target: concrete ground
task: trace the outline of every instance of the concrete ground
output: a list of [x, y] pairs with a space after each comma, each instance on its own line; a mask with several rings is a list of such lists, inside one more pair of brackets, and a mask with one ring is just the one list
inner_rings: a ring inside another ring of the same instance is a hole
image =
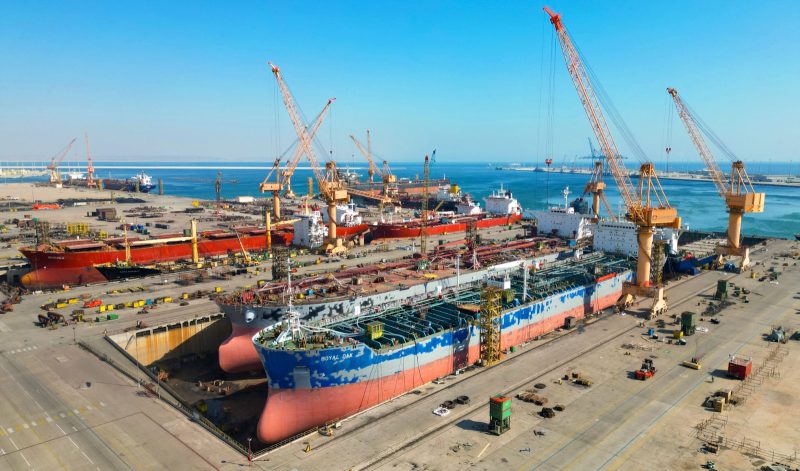
[[[474, 369], [440, 384], [431, 384], [345, 421], [332, 438], [314, 434], [270, 453], [253, 463], [256, 468], [292, 470], [371, 469], [395, 470], [510, 469], [696, 469], [708, 459], [717, 460], [720, 469], [752, 469], [770, 461], [768, 451], [792, 455], [800, 446], [795, 425], [800, 417], [794, 402], [800, 383], [800, 373], [790, 367], [800, 358], [797, 341], [789, 341], [779, 375], [764, 379], [746, 403], [722, 413], [724, 437], [759, 444], [761, 456], [745, 456], [744, 450], [724, 447], [717, 456], [700, 452], [701, 442], [694, 438], [695, 425], [712, 415], [701, 406], [704, 398], [718, 389], [737, 386], [724, 375], [729, 353], [749, 355], [757, 367], [774, 347], [761, 338], [776, 323], [797, 331], [800, 278], [798, 267], [774, 256], [800, 247], [796, 242], [776, 241], [752, 258], [768, 263], [755, 269], [762, 274], [770, 265], [783, 272], [777, 284], [720, 272], [705, 272], [669, 286], [671, 313], [700, 309], [722, 277], [751, 290], [750, 304], [737, 302], [719, 315], [721, 323], [699, 322], [709, 332], [697, 332], [684, 347], [651, 340], [643, 335], [654, 322], [641, 326], [633, 315], [610, 315], [568, 333], [558, 333], [518, 349], [503, 362], [487, 370]], [[13, 312], [0, 315], [0, 457], [0, 469], [237, 469], [248, 465], [247, 460], [180, 413], [138, 388], [135, 382], [74, 344], [75, 340], [99, 342], [104, 330], [119, 331], [142, 319], [152, 325], [217, 311], [208, 300], [192, 300], [189, 306], [165, 305], [144, 316], [122, 309], [119, 321], [47, 330], [32, 326], [40, 305], [65, 293], [26, 296]], [[488, 416], [487, 398], [495, 393], [515, 394], [539, 382], [546, 385], [541, 394], [566, 409], [550, 420], [538, 416], [540, 407], [514, 400], [511, 431], [497, 437], [484, 432]], [[159, 276], [143, 280], [77, 288], [69, 296], [86, 293], [120, 302], [146, 297], [171, 296], [187, 290]], [[467, 394], [473, 401], [443, 418], [430, 413], [439, 403]], [[388, 253], [365, 247], [360, 263], [410, 254], [393, 243]], [[645, 383], [629, 377], [645, 358], [653, 358], [659, 372]], [[224, 281], [211, 280], [191, 290], [216, 286], [228, 289], [254, 282], [259, 276], [247, 275]], [[578, 371], [594, 381], [590, 389], [556, 381], [563, 375]], [[700, 355], [704, 364], [700, 372], [680, 366], [680, 361]], [[308, 266], [302, 270], [335, 270], [343, 261]], [[142, 285], [146, 293], [128, 293], [124, 288]], [[504, 229], [486, 233], [485, 238], [500, 237]], [[116, 352], [107, 345], [110, 359]]]
[[[259, 465], [265, 469], [328, 470], [333, 462], [341, 469], [423, 470], [462, 469], [697, 469], [709, 459], [717, 460], [722, 469], [755, 469], [739, 451], [724, 449], [718, 456], [700, 453], [701, 442], [694, 438], [694, 426], [712, 414], [701, 407], [704, 398], [718, 389], [735, 387], [735, 381], [724, 378], [729, 354], [753, 355], [756, 366], [772, 345], [761, 338], [776, 323], [796, 330], [800, 325], [797, 315], [800, 274], [796, 266], [782, 267], [778, 285], [720, 272], [707, 272], [670, 287], [671, 312], [703, 310], [697, 303], [707, 301], [721, 277], [752, 290], [749, 304], [738, 302], [722, 312], [718, 326], [705, 319], [700, 326], [709, 330], [690, 337], [685, 347], [651, 340], [633, 317], [614, 315], [542, 345], [531, 343], [501, 364], [480, 373], [472, 372], [462, 379], [450, 378], [445, 385], [428, 385], [417, 394], [409, 394], [345, 422], [334, 439], [315, 435], [270, 454]], [[748, 438], [760, 434], [761, 447], [791, 454], [800, 447], [799, 436], [791, 431], [800, 416], [790, 399], [800, 388], [799, 375], [788, 366], [799, 355], [797, 341], [786, 345], [791, 353], [783, 362], [782, 377], [766, 380], [748, 402], [727, 412], [729, 437], [747, 430]], [[566, 407], [551, 420], [538, 416], [541, 407], [514, 400], [511, 430], [498, 438], [485, 432], [488, 416], [488, 397], [497, 393], [514, 394], [541, 382], [547, 386], [540, 393], [549, 399], [548, 405], [560, 404]], [[459, 406], [445, 419], [430, 413], [442, 401], [464, 394], [473, 398], [470, 406]], [[643, 382], [630, 377], [645, 357], [653, 359], [659, 371], [653, 379]], [[558, 378], [575, 371], [593, 379], [592, 388], [557, 383]], [[769, 252], [756, 254], [755, 260], [764, 259], [797, 243], [779, 242], [771, 244]], [[699, 372], [679, 365], [693, 356], [702, 356], [703, 367]], [[624, 344], [640, 345], [642, 349], [623, 348]], [[754, 458], [753, 465], [769, 461]], [[306, 442], [313, 449], [305, 453]]]

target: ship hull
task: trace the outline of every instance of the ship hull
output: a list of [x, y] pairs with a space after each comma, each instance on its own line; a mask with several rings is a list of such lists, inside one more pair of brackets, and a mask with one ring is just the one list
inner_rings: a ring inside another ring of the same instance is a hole
[[[32, 270], [21, 278], [22, 285], [29, 288], [48, 288], [108, 281], [95, 266], [106, 264], [114, 264], [127, 261], [124, 248], [92, 251], [58, 252], [21, 249], [22, 254], [29, 260]], [[171, 244], [156, 245], [145, 247], [130, 247], [130, 264], [145, 265], [161, 262], [188, 260], [192, 259], [192, 245], [190, 241]], [[257, 236], [247, 236], [199, 240], [197, 244], [199, 257], [208, 257], [241, 251], [242, 246], [249, 251], [266, 250], [266, 238], [263, 234]], [[291, 242], [291, 236], [276, 232], [273, 236], [273, 243], [283, 243], [287, 245]]]
[[[393, 184], [393, 187], [397, 188], [397, 192], [401, 195], [406, 194], [422, 194], [425, 190], [425, 186], [423, 181], [406, 181]], [[383, 193], [383, 183], [379, 181], [375, 182], [361, 182], [350, 185], [351, 188], [360, 191], [369, 192], [378, 195]], [[429, 181], [428, 186], [429, 193], [433, 193], [437, 192], [439, 188], [449, 188], [451, 182], [447, 179], [436, 179]]]
[[[33, 270], [22, 277], [21, 282], [26, 288], [49, 288], [109, 281], [95, 266], [109, 264], [115, 264], [126, 261], [125, 248], [87, 251], [61, 252], [21, 249], [22, 253], [29, 261]], [[130, 264], [141, 265], [192, 259], [192, 246], [191, 241], [142, 247], [131, 247]], [[243, 235], [238, 238], [233, 236], [220, 239], [202, 239], [198, 241], [198, 253], [201, 258], [240, 252], [242, 246], [249, 251], [266, 251], [266, 237], [262, 235]], [[342, 226], [337, 228], [340, 237], [347, 238], [355, 237], [366, 232], [370, 228], [366, 223], [352, 226]], [[289, 229], [272, 232], [272, 244], [290, 245], [293, 237], [293, 231]]]
[[[417, 238], [421, 236], [422, 228], [417, 221], [407, 223], [377, 224], [372, 231], [374, 239]], [[448, 223], [433, 223], [426, 228], [426, 232], [428, 236], [461, 232], [465, 232], [467, 228], [467, 219], [462, 217]], [[482, 229], [517, 223], [523, 218], [519, 215], [509, 215], [500, 217], [486, 217], [477, 219], [476, 225], [478, 229]]]
[[[459, 277], [443, 278], [408, 287], [404, 289], [360, 297], [356, 302], [349, 299], [342, 299], [308, 305], [294, 305], [293, 310], [299, 313], [303, 322], [324, 322], [325, 320], [355, 315], [356, 304], [361, 315], [372, 313], [378, 309], [410, 302], [454, 288], [457, 283], [462, 287], [470, 284], [479, 283], [487, 276], [485, 270], [462, 273]], [[268, 306], [255, 306], [244, 303], [218, 304], [221, 310], [232, 325], [232, 332], [218, 350], [220, 367], [227, 372], [232, 373], [262, 368], [261, 361], [252, 340], [254, 334], [279, 322], [286, 316], [288, 308], [284, 305]], [[556, 261], [561, 254], [553, 253], [528, 259], [527, 264], [539, 266]]]
[[[462, 327], [447, 330], [386, 351], [374, 351], [361, 342], [317, 350], [303, 351], [272, 349], [260, 345], [254, 341], [269, 381], [268, 397], [256, 431], [260, 440], [271, 443], [286, 439], [330, 421], [341, 419], [367, 409], [475, 362], [479, 359], [480, 330], [476, 325], [468, 324]], [[502, 314], [501, 348], [507, 349], [563, 326], [566, 317], [573, 316], [579, 319], [613, 305], [621, 295], [623, 282], [631, 280], [631, 272], [627, 271], [595, 283], [555, 294], [531, 304], [509, 309]]]

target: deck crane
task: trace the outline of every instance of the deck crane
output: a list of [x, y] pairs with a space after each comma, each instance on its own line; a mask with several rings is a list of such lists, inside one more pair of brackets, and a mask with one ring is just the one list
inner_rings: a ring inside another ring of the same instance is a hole
[[[271, 170], [264, 180], [259, 186], [260, 192], [271, 192], [273, 199], [273, 215], [277, 220], [281, 220], [281, 210], [280, 193], [284, 190], [287, 197], [291, 197], [291, 178], [304, 154], [304, 150], [303, 146], [298, 144], [291, 158], [283, 170], [280, 169], [280, 158], [276, 159]], [[314, 139], [329, 109], [335, 98], [330, 98], [321, 111], [307, 130], [308, 135], [311, 140]], [[269, 181], [274, 172], [275, 180]]]
[[619, 304], [628, 306], [636, 295], [645, 296], [655, 299], [650, 311], [651, 316], [664, 312], [667, 308], [663, 286], [651, 286], [650, 278], [654, 232], [656, 227], [680, 228], [680, 220], [676, 209], [670, 206], [657, 177], [654, 166], [650, 161], [641, 164], [638, 188], [633, 186], [599, 104], [589, 77], [581, 59], [562, 21], [560, 14], [554, 13], [549, 7], [544, 7], [557, 34], [567, 69], [611, 173], [614, 178], [627, 210], [626, 218], [637, 226], [638, 254], [635, 283], [625, 283]]
[[50, 184], [61, 184], [62, 182], [60, 173], [58, 167], [65, 157], [70, 151], [72, 147], [76, 140], [74, 137], [68, 144], [65, 148], [56, 155], [51, 158], [51, 162], [47, 167], [50, 173]]
[[298, 136], [299, 144], [307, 158], [314, 173], [318, 186], [320, 194], [328, 206], [329, 225], [328, 242], [325, 250], [330, 253], [343, 252], [347, 250], [337, 236], [336, 228], [337, 212], [337, 203], [348, 202], [348, 195], [345, 185], [339, 178], [335, 162], [329, 161], [325, 163], [325, 171], [323, 172], [318, 163], [312, 144], [312, 140], [306, 127], [304, 126], [292, 95], [284, 81], [279, 67], [269, 62], [271, 69], [277, 80], [287, 112]]
[[721, 256], [741, 256], [740, 268], [744, 270], [750, 266], [749, 253], [749, 248], [741, 246], [740, 240], [741, 224], [744, 213], [759, 212], [764, 212], [765, 194], [755, 192], [743, 162], [737, 158], [725, 147], [721, 146], [732, 158], [732, 167], [730, 177], [726, 177], [724, 173], [719, 166], [700, 132], [699, 121], [691, 111], [674, 88], [667, 88], [667, 91], [674, 101], [680, 117], [693, 143], [704, 162], [719, 194], [723, 198], [728, 209], [727, 243], [717, 247], [717, 253]]
[[86, 184], [88, 188], [97, 187], [97, 183], [94, 179], [94, 170], [92, 158], [90, 150], [89, 142], [88, 133], [85, 133], [85, 142], [87, 158], [87, 173]]
[[391, 202], [391, 196], [390, 185], [396, 183], [397, 179], [395, 175], [391, 173], [388, 162], [385, 160], [382, 161], [382, 167], [378, 168], [372, 155], [370, 131], [367, 129], [367, 149], [362, 145], [354, 135], [349, 136], [360, 152], [368, 162], [369, 166], [368, 175], [372, 183], [376, 174], [380, 177], [382, 184], [382, 192], [383, 196], [382, 203]]

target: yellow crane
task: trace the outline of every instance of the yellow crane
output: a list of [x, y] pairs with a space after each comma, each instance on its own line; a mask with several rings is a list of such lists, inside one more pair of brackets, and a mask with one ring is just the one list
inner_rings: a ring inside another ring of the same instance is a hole
[[748, 268], [750, 264], [748, 247], [742, 247], [740, 240], [742, 218], [744, 213], [764, 212], [765, 194], [755, 191], [742, 161], [737, 158], [720, 142], [722, 150], [732, 157], [732, 169], [728, 178], [717, 163], [702, 135], [698, 123], [702, 124], [674, 88], [667, 88], [667, 92], [672, 97], [682, 121], [695, 147], [705, 164], [718, 192], [724, 201], [729, 213], [726, 244], [717, 247], [717, 252], [721, 257], [728, 256], [741, 256], [740, 268], [743, 270]]
[[629, 305], [637, 295], [651, 297], [654, 301], [650, 311], [651, 316], [666, 311], [667, 305], [663, 287], [651, 285], [650, 274], [651, 270], [653, 238], [656, 227], [680, 228], [680, 220], [676, 209], [670, 206], [657, 177], [654, 166], [651, 162], [644, 162], [640, 168], [638, 187], [633, 185], [615, 143], [584, 65], [561, 19], [561, 15], [554, 12], [549, 7], [544, 7], [557, 34], [567, 69], [585, 112], [627, 209], [626, 218], [637, 226], [638, 253], [635, 283], [625, 283], [620, 304]]
[[[270, 172], [260, 184], [259, 188], [262, 193], [271, 192], [273, 199], [273, 215], [277, 220], [281, 220], [281, 208], [280, 193], [285, 190], [287, 196], [291, 197], [291, 179], [304, 153], [304, 146], [298, 145], [295, 149], [293, 154], [283, 171], [280, 167], [280, 158], [276, 159]], [[335, 98], [330, 98], [327, 103], [311, 125], [307, 130], [309, 138], [313, 140], [317, 133], [329, 109]], [[270, 181], [273, 174], [275, 175], [275, 181]]]
[[331, 253], [347, 251], [337, 235], [336, 219], [337, 213], [336, 207], [338, 203], [347, 202], [349, 197], [345, 185], [339, 178], [335, 162], [331, 161], [326, 162], [324, 173], [319, 165], [312, 144], [312, 140], [307, 129], [302, 122], [293, 97], [286, 84], [278, 67], [270, 62], [269, 64], [281, 90], [283, 101], [299, 139], [299, 145], [306, 156], [315, 175], [320, 194], [327, 204], [329, 220], [328, 226], [329, 230], [326, 251]]
[[73, 138], [64, 149], [61, 150], [57, 155], [52, 157], [50, 163], [47, 167], [50, 173], [50, 177], [49, 180], [51, 184], [62, 184], [62, 178], [59, 170], [59, 166], [62, 161], [71, 149], [77, 138]]
[[354, 135], [349, 136], [359, 151], [365, 158], [368, 162], [369, 166], [368, 173], [370, 182], [374, 182], [374, 176], [377, 175], [380, 177], [382, 184], [382, 197], [380, 200], [381, 207], [386, 203], [396, 202], [392, 198], [394, 192], [390, 187], [397, 182], [396, 176], [392, 173], [386, 160], [383, 160], [381, 168], [378, 168], [373, 157], [371, 145], [371, 138], [370, 131], [367, 129], [367, 145], [366, 149]]
[[368, 162], [368, 175], [370, 183], [374, 182], [374, 178], [376, 174], [381, 174], [377, 167], [372, 156], [370, 131], [368, 130], [366, 131], [367, 137], [367, 146], [366, 150], [361, 143], [357, 139], [353, 134], [349, 136], [356, 146], [360, 152]]

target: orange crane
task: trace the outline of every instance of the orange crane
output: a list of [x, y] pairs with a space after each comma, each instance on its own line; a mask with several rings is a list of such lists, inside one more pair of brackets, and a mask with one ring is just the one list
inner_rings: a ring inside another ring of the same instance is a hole
[[62, 182], [61, 175], [58, 169], [59, 165], [71, 149], [77, 138], [73, 138], [64, 149], [57, 154], [58, 155], [52, 157], [50, 163], [47, 167], [50, 172], [50, 184], [61, 184]]
[[383, 159], [382, 168], [378, 168], [372, 155], [370, 131], [367, 129], [367, 149], [360, 143], [354, 135], [349, 136], [360, 152], [368, 162], [369, 166], [368, 173], [370, 182], [374, 182], [374, 175], [378, 175], [381, 179], [383, 186], [383, 198], [382, 203], [391, 202], [391, 194], [390, 185], [394, 184], [397, 180], [396, 176], [392, 174], [387, 161]]
[[344, 183], [339, 178], [335, 162], [329, 161], [325, 163], [325, 172], [321, 170], [312, 146], [312, 140], [306, 128], [302, 122], [293, 97], [282, 77], [279, 67], [269, 62], [272, 71], [275, 76], [282, 94], [283, 101], [299, 139], [299, 145], [306, 156], [314, 173], [318, 186], [320, 194], [326, 202], [328, 207], [329, 225], [328, 242], [326, 246], [326, 251], [331, 253], [342, 252], [347, 250], [336, 234], [337, 204], [348, 201], [348, 194]]
[[730, 177], [726, 177], [724, 173], [719, 166], [701, 134], [698, 120], [679, 95], [677, 90], [673, 88], [667, 88], [667, 92], [672, 97], [682, 121], [694, 145], [705, 164], [718, 192], [725, 202], [728, 210], [727, 244], [717, 247], [717, 253], [721, 256], [741, 256], [740, 268], [744, 270], [750, 266], [749, 253], [749, 248], [741, 246], [740, 239], [742, 218], [744, 213], [759, 212], [764, 212], [765, 194], [755, 192], [749, 177], [746, 172], [744, 163], [733, 155], [724, 144], [720, 146], [732, 159], [732, 167]]
[[85, 133], [85, 142], [87, 158], [87, 174], [86, 183], [89, 188], [96, 187], [97, 183], [94, 179], [94, 170], [92, 158], [89, 145], [88, 133]]
[[[259, 186], [260, 192], [271, 192], [273, 197], [273, 215], [277, 220], [281, 220], [281, 211], [280, 192], [286, 190], [286, 197], [291, 197], [291, 179], [295, 170], [304, 154], [304, 149], [302, 145], [298, 145], [295, 149], [294, 153], [283, 170], [280, 169], [280, 158], [276, 159], [270, 172]], [[310, 139], [313, 140], [317, 133], [329, 109], [335, 98], [330, 98], [307, 131]], [[273, 173], [275, 174], [275, 182], [269, 181]]]
[[637, 295], [653, 298], [654, 301], [650, 311], [651, 316], [661, 314], [667, 307], [663, 286], [651, 286], [650, 276], [654, 233], [656, 227], [680, 228], [680, 220], [676, 209], [670, 206], [661, 186], [651, 162], [641, 164], [638, 188], [631, 183], [629, 174], [625, 167], [604, 116], [584, 65], [562, 21], [560, 14], [554, 13], [549, 7], [544, 7], [557, 34], [567, 69], [607, 163], [616, 183], [627, 210], [626, 218], [637, 226], [638, 253], [635, 282], [624, 284], [620, 305], [629, 305]]

